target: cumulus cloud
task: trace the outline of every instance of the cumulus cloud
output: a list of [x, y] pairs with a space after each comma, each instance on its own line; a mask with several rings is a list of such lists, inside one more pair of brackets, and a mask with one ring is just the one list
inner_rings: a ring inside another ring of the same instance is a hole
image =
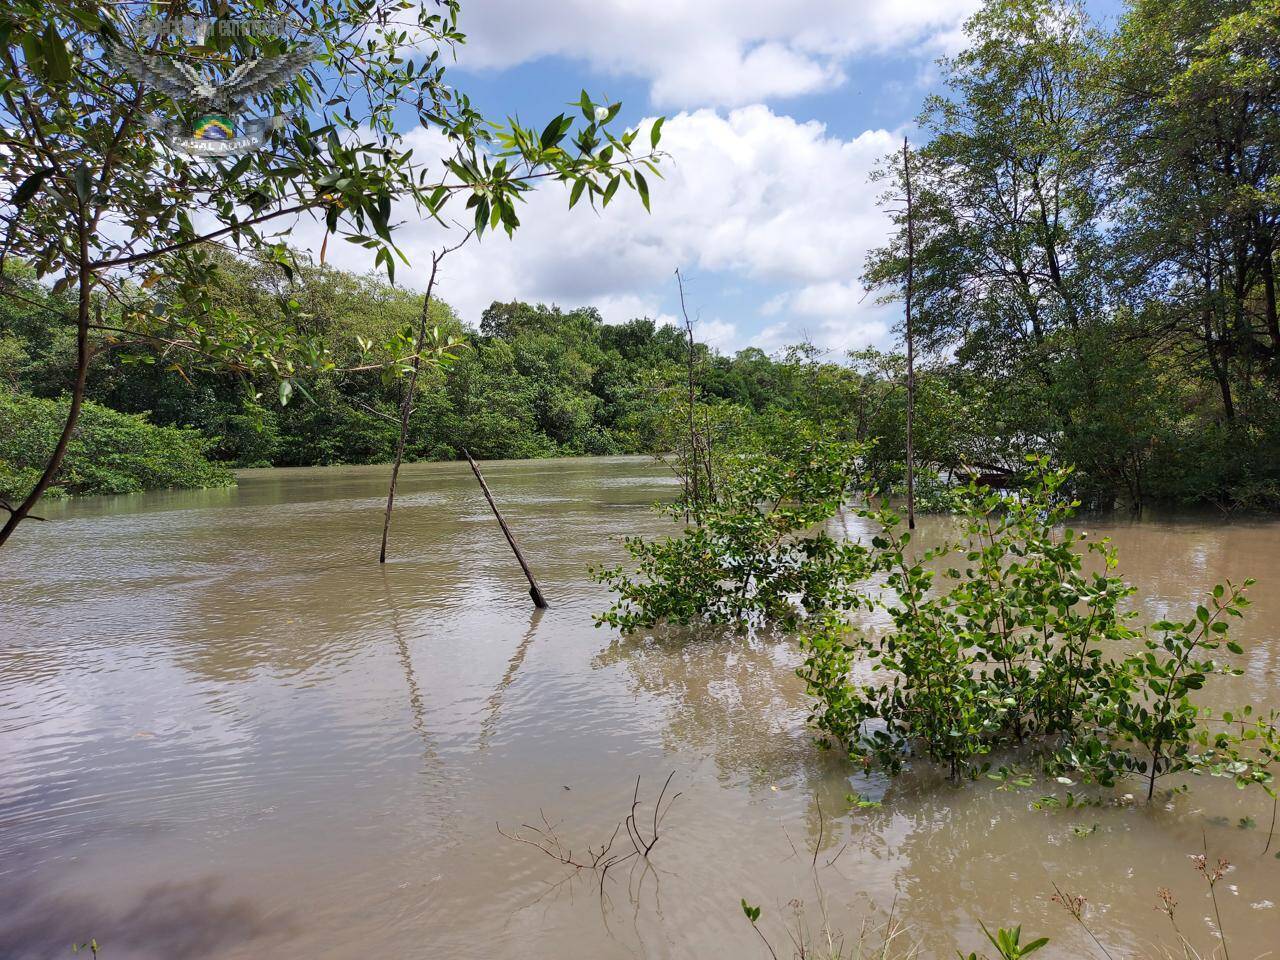
[[912, 46], [936, 46], [935, 37], [953, 37], [958, 24], [977, 7], [977, 0], [812, 0], [647, 0], [556, 0], [555, 15], [530, 16], [528, 4], [519, 0], [489, 0], [466, 6], [461, 24], [469, 39], [459, 61], [471, 68], [503, 68], [552, 55], [584, 60], [599, 71], [648, 81], [653, 102], [661, 107], [733, 106], [832, 89], [844, 81], [843, 63], [856, 54]]
[[[646, 315], [660, 322], [672, 322], [675, 267], [694, 277], [690, 306], [705, 306], [716, 314], [700, 321], [698, 336], [725, 350], [747, 345], [741, 330], [755, 328], [760, 313], [769, 314], [781, 342], [793, 342], [808, 333], [816, 341], [839, 349], [885, 339], [889, 327], [857, 282], [867, 250], [883, 241], [887, 222], [866, 179], [877, 162], [901, 143], [895, 133], [871, 130], [847, 140], [830, 134], [820, 122], [801, 122], [758, 105], [721, 113], [708, 109], [672, 116], [664, 125], [665, 179], [651, 181], [653, 213], [647, 215], [635, 197], [622, 192], [604, 211], [593, 211], [583, 202], [569, 212], [565, 190], [556, 184], [536, 188], [519, 210], [523, 225], [511, 240], [499, 231], [445, 259], [438, 282], [442, 295], [471, 323], [491, 301], [517, 299], [558, 303], [563, 306], [596, 305], [611, 323]], [[414, 287], [425, 284], [423, 266], [446, 240], [439, 225], [412, 223], [400, 228], [399, 241], [415, 266], [399, 269], [397, 280]], [[728, 317], [714, 299], [712, 284], [741, 286], [749, 315]], [[347, 243], [329, 243], [329, 261], [343, 267], [368, 268], [364, 250]], [[291, 241], [319, 250], [318, 228], [299, 226]], [[779, 291], [769, 303], [752, 304], [751, 291]], [[422, 152], [440, 147], [424, 140]]]

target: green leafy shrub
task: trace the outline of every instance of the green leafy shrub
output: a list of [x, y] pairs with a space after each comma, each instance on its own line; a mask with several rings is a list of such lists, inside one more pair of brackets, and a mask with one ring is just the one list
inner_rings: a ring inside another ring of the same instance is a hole
[[[1224, 646], [1232, 654], [1243, 654], [1242, 646], [1228, 638], [1229, 617], [1240, 618], [1249, 603], [1244, 591], [1255, 582], [1249, 579], [1241, 586], [1219, 584], [1186, 622], [1162, 621], [1152, 624], [1139, 652], [1121, 661], [1105, 665], [1105, 686], [1089, 704], [1084, 735], [1073, 738], [1058, 756], [1059, 762], [1105, 784], [1113, 783], [1119, 776], [1137, 775], [1146, 780], [1149, 800], [1159, 779], [1173, 774], [1198, 773], [1234, 777], [1239, 785], [1271, 783], [1270, 765], [1280, 758], [1280, 745], [1276, 733], [1276, 717], [1253, 719], [1251, 705], [1217, 718], [1190, 698], [1214, 675], [1240, 675], [1243, 671], [1215, 659], [1215, 652]], [[1205, 724], [1215, 720], [1227, 727], [1213, 734]], [[1239, 749], [1246, 744], [1257, 747], [1247, 756]]]
[[[1047, 772], [1075, 772], [1108, 786], [1126, 775], [1145, 778], [1150, 798], [1158, 779], [1175, 773], [1205, 773], [1269, 787], [1278, 753], [1275, 717], [1252, 720], [1250, 708], [1215, 719], [1190, 697], [1214, 676], [1240, 672], [1212, 657], [1221, 646], [1238, 655], [1243, 649], [1228, 638], [1228, 617], [1239, 617], [1247, 603], [1244, 586], [1219, 585], [1186, 622], [1161, 621], [1146, 629], [1133, 629], [1119, 603], [1135, 591], [1114, 573], [1118, 558], [1107, 542], [1087, 544], [1100, 557], [1102, 570], [1085, 575], [1080, 536], [1066, 525], [1077, 504], [1062, 497], [1069, 471], [1050, 469], [1044, 459], [1031, 459], [1028, 484], [1017, 494], [993, 494], [971, 485], [959, 497], [964, 522], [961, 540], [912, 556], [898, 516], [888, 509], [866, 513], [880, 524], [869, 566], [887, 572], [886, 608], [892, 627], [875, 635], [855, 631], [833, 618], [813, 622], [800, 639], [808, 657], [799, 672], [816, 701], [812, 718], [825, 744], [838, 744], [863, 763], [897, 771], [913, 755], [947, 766], [953, 778], [978, 772], [978, 760], [996, 748], [1035, 742], [1043, 745]], [[853, 680], [853, 665], [863, 657], [871, 663], [871, 680]], [[947, 565], [937, 585], [934, 568]]]
[[[892, 628], [876, 635], [846, 631], [828, 624], [801, 637], [809, 655], [800, 673], [817, 699], [814, 720], [826, 743], [839, 742], [859, 758], [896, 771], [912, 753], [946, 765], [956, 777], [996, 746], [1076, 730], [1091, 693], [1103, 683], [1100, 644], [1130, 637], [1117, 605], [1133, 590], [1112, 574], [1117, 558], [1106, 543], [1088, 545], [1101, 559], [1102, 572], [1084, 575], [1079, 534], [1064, 525], [1074, 505], [1062, 496], [1069, 475], [1036, 459], [1026, 488], [1018, 495], [1000, 495], [971, 484], [956, 495], [963, 522], [961, 540], [913, 555], [899, 516], [888, 508], [865, 512], [881, 529], [872, 540], [872, 566], [886, 573], [888, 590], [883, 600]], [[872, 679], [856, 685], [847, 679], [855, 659], [869, 659]]]
[[618, 592], [617, 601], [598, 620], [626, 631], [663, 622], [686, 624], [696, 621], [739, 626], [773, 625], [792, 630], [804, 619], [832, 610], [847, 610], [863, 601], [853, 587], [868, 575], [866, 549], [860, 544], [837, 540], [819, 527], [839, 510], [854, 490], [862, 444], [826, 438], [813, 428], [787, 421], [778, 424], [723, 461], [704, 479], [697, 501], [688, 493], [694, 486], [685, 483], [686, 497], [665, 508], [675, 520], [690, 519], [680, 535], [651, 542], [635, 536], [624, 541], [635, 571], [622, 567], [595, 571], [595, 576]]
[[[224, 486], [235, 482], [229, 470], [206, 459], [205, 453], [215, 443], [190, 429], [153, 426], [144, 415], [123, 414], [87, 401], [55, 484], [61, 494], [82, 495], [130, 493], [159, 488]], [[34, 484], [61, 431], [66, 415], [67, 401], [41, 399], [0, 390], [0, 496], [13, 501], [25, 496]]]
[[[1105, 785], [1131, 775], [1146, 778], [1150, 797], [1157, 779], [1174, 773], [1206, 773], [1270, 787], [1280, 748], [1275, 716], [1254, 720], [1248, 709], [1214, 718], [1190, 699], [1212, 676], [1238, 671], [1212, 658], [1215, 651], [1243, 652], [1228, 636], [1227, 618], [1241, 616], [1248, 584], [1219, 586], [1185, 623], [1166, 621], [1139, 630], [1121, 603], [1135, 591], [1116, 573], [1117, 555], [1108, 542], [1089, 542], [1067, 524], [1079, 503], [1067, 497], [1071, 471], [1052, 469], [1046, 457], [1028, 457], [1025, 486], [1017, 493], [994, 493], [973, 483], [955, 495], [962, 522], [957, 539], [917, 552], [898, 515], [887, 506], [856, 508], [877, 530], [868, 542], [837, 540], [822, 526], [855, 495], [861, 445], [828, 439], [804, 425], [777, 421], [776, 428], [747, 440], [705, 472], [698, 500], [689, 493], [665, 509], [687, 522], [680, 536], [625, 541], [635, 571], [622, 567], [596, 572], [619, 596], [598, 621], [626, 630], [666, 623], [728, 625], [741, 629], [778, 629], [796, 632], [806, 659], [797, 672], [815, 700], [811, 718], [823, 745], [840, 747], [861, 764], [897, 772], [914, 757], [945, 766], [954, 779], [978, 775], [995, 749], [1030, 746], [1048, 773], [1075, 773]], [[858, 607], [883, 609], [889, 627], [872, 631], [854, 628], [848, 613]], [[1088, 554], [1094, 554], [1097, 570], [1084, 571]]]

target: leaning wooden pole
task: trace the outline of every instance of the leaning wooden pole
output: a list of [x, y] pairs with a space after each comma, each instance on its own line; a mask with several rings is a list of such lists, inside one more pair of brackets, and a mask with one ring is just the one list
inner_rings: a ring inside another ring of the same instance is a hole
[[914, 356], [914, 339], [912, 323], [912, 304], [914, 281], [914, 241], [913, 200], [908, 139], [904, 136], [903, 151], [903, 173], [906, 196], [907, 271], [905, 293], [905, 333], [907, 364], [906, 458], [906, 473], [908, 528], [915, 529], [914, 474], [914, 459], [913, 438], [915, 395]]
[[514, 536], [497, 505], [478, 466], [468, 451], [464, 447], [463, 452], [506, 538], [530, 585], [529, 594], [536, 607], [540, 609], [548, 608], [548, 604]]

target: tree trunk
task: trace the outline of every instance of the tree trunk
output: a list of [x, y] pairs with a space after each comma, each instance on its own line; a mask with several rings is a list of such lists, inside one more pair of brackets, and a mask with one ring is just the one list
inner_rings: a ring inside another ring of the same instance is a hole
[[1271, 342], [1273, 358], [1273, 365], [1280, 365], [1280, 318], [1277, 311], [1277, 294], [1273, 255], [1269, 252], [1262, 260], [1262, 274], [1264, 286], [1265, 315], [1267, 331]]
[[90, 358], [89, 335], [90, 304], [92, 277], [88, 249], [88, 228], [82, 203], [77, 219], [79, 257], [78, 272], [77, 357], [76, 375], [66, 420], [58, 441], [40, 477], [31, 492], [16, 506], [3, 505], [9, 515], [0, 530], [0, 546], [4, 545], [22, 521], [27, 518], [45, 491], [52, 483], [60, 469], [80, 414], [86, 389]]
[[915, 529], [914, 470], [914, 454], [913, 439], [915, 392], [914, 361], [914, 340], [912, 322], [912, 304], [914, 288], [914, 241], [913, 198], [908, 140], [904, 136], [903, 149], [903, 169], [906, 199], [907, 270], [905, 294], [905, 320], [904, 325], [907, 360], [906, 461], [906, 474], [908, 529]]
[[[695, 386], [695, 344], [692, 324], [685, 305], [682, 275], [677, 267], [676, 272], [680, 302], [687, 340], [687, 393], [690, 460], [691, 466], [688, 490], [691, 500], [693, 518], [696, 522], [700, 516], [700, 490], [698, 437], [696, 429], [695, 410], [696, 391]], [[707, 470], [710, 477], [710, 466], [708, 462]]]
[[390, 526], [399, 473], [403, 458], [416, 391], [416, 386], [421, 366], [421, 357], [424, 346], [430, 306], [439, 262], [444, 254], [433, 253], [431, 271], [423, 301], [411, 370], [402, 399], [400, 414], [400, 427], [386, 505], [379, 558], [379, 564], [385, 564]]

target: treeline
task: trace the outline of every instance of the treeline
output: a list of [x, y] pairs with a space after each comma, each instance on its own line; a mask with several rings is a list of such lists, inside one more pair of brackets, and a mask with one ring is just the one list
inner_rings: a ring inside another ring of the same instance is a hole
[[[880, 174], [896, 216], [897, 235], [867, 263], [866, 282], [896, 299], [913, 273], [916, 339], [936, 355], [964, 413], [949, 420], [973, 462], [1007, 470], [1031, 451], [1077, 466], [1080, 492], [1093, 502], [1174, 500], [1280, 507], [1280, 322], [1277, 317], [1276, 264], [1280, 227], [1280, 8], [1274, 0], [1133, 0], [1113, 31], [1103, 31], [1077, 6], [1057, 0], [992, 0], [967, 23], [969, 50], [944, 63], [946, 94], [928, 99], [919, 120], [925, 142], [907, 158], [888, 157]], [[907, 173], [912, 180], [911, 229], [915, 255], [908, 259]], [[925, 458], [945, 465], [952, 454], [924, 443]]]
[[[91, 402], [122, 413], [143, 415], [156, 426], [189, 429], [212, 459], [237, 467], [381, 463], [393, 456], [404, 381], [393, 364], [367, 362], [371, 350], [383, 357], [407, 354], [406, 341], [421, 309], [421, 295], [390, 285], [379, 278], [299, 263], [286, 275], [276, 263], [251, 263], [221, 256], [209, 311], [251, 316], [253, 329], [287, 328], [327, 358], [327, 370], [294, 374], [282, 392], [280, 371], [268, 368], [232, 375], [191, 362], [158, 344], [98, 342], [87, 393]], [[410, 460], [446, 460], [460, 457], [463, 449], [487, 459], [650, 453], [659, 450], [686, 380], [690, 348], [684, 331], [643, 318], [610, 325], [592, 307], [570, 310], [518, 302], [491, 304], [474, 328], [462, 323], [445, 303], [433, 303], [431, 318], [437, 340], [461, 339], [452, 361], [423, 370], [406, 453]], [[694, 359], [699, 400], [752, 417], [773, 408], [806, 409], [816, 418], [863, 420], [866, 434], [877, 405], [855, 396], [857, 384], [875, 382], [877, 376], [818, 360], [816, 351], [799, 349], [778, 360], [752, 348], [727, 358], [695, 343]], [[6, 299], [0, 315], [0, 375], [11, 395], [55, 399], [68, 392], [75, 344], [60, 316], [69, 306], [41, 285], [27, 281], [22, 299]], [[35, 468], [41, 454], [0, 437], [0, 460]], [[161, 284], [149, 293], [156, 310], [184, 309]], [[71, 492], [118, 492], [114, 488], [72, 483]]]

